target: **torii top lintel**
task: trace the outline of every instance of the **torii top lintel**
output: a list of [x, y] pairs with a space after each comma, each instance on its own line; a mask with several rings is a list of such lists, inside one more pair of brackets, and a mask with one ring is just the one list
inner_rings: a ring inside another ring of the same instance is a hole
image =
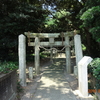
[[[72, 35], [73, 37], [75, 32], [74, 31], [70, 31], [70, 32], [56, 33], [36, 33], [26, 32], [24, 33], [25, 35], [30, 37], [31, 38], [39, 37], [40, 38], [56, 38], [60, 36], [62, 37], [69, 36], [71, 37]], [[77, 32], [78, 34], [78, 31]], [[63, 35], [62, 36], [62, 34], [63, 34]]]
[[[66, 45], [66, 42], [64, 41], [54, 41], [54, 38], [58, 38], [59, 36], [62, 37], [73, 37], [75, 33], [76, 34], [80, 32], [78, 31], [70, 31], [70, 32], [56, 33], [37, 33], [25, 32], [24, 34], [29, 38], [28, 45], [31, 46], [35, 46], [35, 42], [31, 42], [30, 39], [31, 38], [37, 38], [35, 37], [42, 38], [49, 38], [49, 42], [42, 42], [41, 40], [40, 45], [44, 46], [48, 46], [47, 47], [51, 45], [52, 43], [54, 47], [55, 46], [59, 46]], [[72, 42], [71, 40], [70, 45], [73, 45], [73, 41]]]

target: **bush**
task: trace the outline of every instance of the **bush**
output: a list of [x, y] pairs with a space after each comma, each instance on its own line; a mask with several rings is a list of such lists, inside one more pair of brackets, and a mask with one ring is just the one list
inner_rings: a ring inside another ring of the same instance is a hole
[[90, 73], [95, 77], [96, 81], [95, 87], [96, 89], [100, 89], [100, 58], [95, 58], [88, 66], [88, 73]]
[[18, 69], [18, 67], [17, 63], [13, 62], [5, 62], [7, 61], [0, 63], [0, 73], [9, 73], [11, 71]]

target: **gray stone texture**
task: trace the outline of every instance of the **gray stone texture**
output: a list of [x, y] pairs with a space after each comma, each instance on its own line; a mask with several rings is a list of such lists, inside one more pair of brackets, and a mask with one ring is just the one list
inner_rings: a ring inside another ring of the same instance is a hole
[[67, 73], [71, 73], [72, 71], [71, 66], [70, 55], [71, 51], [70, 53], [70, 46], [69, 48], [70, 45], [69, 40], [69, 36], [65, 36], [65, 42], [66, 50], [65, 48], [66, 58], [66, 71]]
[[65, 78], [64, 73], [62, 70], [54, 70], [46, 68], [43, 74], [38, 87], [36, 92], [34, 96], [33, 95], [33, 100], [77, 100], [70, 87], [68, 82], [67, 82]]
[[[76, 66], [78, 67], [78, 63], [83, 57], [83, 55], [81, 43], [81, 39], [80, 35], [76, 34], [74, 37], [74, 41], [75, 49], [76, 61]], [[78, 76], [78, 68], [77, 68], [76, 72], [76, 76]]]
[[78, 77], [79, 89], [80, 93], [85, 97], [88, 97], [88, 77], [87, 68], [88, 64], [92, 61], [92, 58], [88, 56], [85, 56], [79, 61], [78, 66]]
[[19, 53], [18, 51], [19, 55], [19, 75], [20, 83], [22, 86], [26, 86], [26, 39], [24, 35], [22, 34], [20, 35], [19, 36], [19, 46], [18, 44], [19, 48], [18, 46], [19, 51], [18, 49]]
[[36, 74], [39, 74], [40, 72], [40, 62], [39, 49], [40, 44], [39, 39], [37, 36], [35, 39], [35, 68]]

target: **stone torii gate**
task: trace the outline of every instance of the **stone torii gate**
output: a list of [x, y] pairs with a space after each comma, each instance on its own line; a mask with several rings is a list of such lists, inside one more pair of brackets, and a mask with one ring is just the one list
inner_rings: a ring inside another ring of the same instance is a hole
[[[36, 74], [39, 74], [40, 70], [40, 68], [38, 67], [40, 67], [39, 52], [39, 47], [41, 46], [46, 47], [50, 47], [53, 48], [51, 47], [65, 46], [66, 60], [66, 69], [67, 73], [71, 73], [71, 69], [70, 54], [70, 46], [71, 46], [74, 44], [72, 43], [73, 41], [70, 42], [69, 38], [74, 36], [74, 33], [72, 32], [66, 32], [62, 34], [64, 35], [61, 36], [61, 34], [59, 33], [31, 33], [25, 32], [25, 35], [29, 38], [35, 38], [35, 42], [30, 42], [32, 41], [28, 42], [28, 46], [34, 46], [35, 48], [35, 66]], [[60, 36], [62, 37], [62, 36], [65, 37], [65, 40], [62, 44], [62, 41], [55, 41], [55, 38], [58, 38]], [[40, 39], [42, 38], [49, 38], [49, 41], [47, 42], [43, 42], [41, 41], [40, 43]]]
[[[71, 73], [72, 71], [71, 67], [70, 52], [70, 47], [73, 45], [75, 45], [76, 62], [76, 63], [83, 57], [82, 55], [82, 51], [81, 44], [80, 35], [76, 35], [74, 36], [75, 32], [73, 31], [71, 32], [63, 32], [63, 34], [59, 33], [33, 33], [25, 32], [25, 34], [29, 39], [28, 46], [34, 46], [35, 48], [35, 68], [36, 74], [39, 74], [40, 72], [40, 66], [39, 51], [39, 47], [43, 46], [44, 47], [56, 47], [65, 46], [66, 62], [66, 71], [67, 73]], [[19, 51], [18, 49], [19, 53], [19, 79], [21, 80], [21, 84], [22, 86], [26, 86], [26, 70], [25, 72], [26, 66], [26, 48], [25, 43], [26, 45], [26, 39], [24, 35], [22, 33], [19, 37]], [[58, 38], [60, 36], [65, 38], [65, 41], [61, 42], [63, 41], [55, 41], [55, 38]], [[41, 41], [40, 43], [40, 41], [41, 37], [42, 38], [47, 38], [50, 40], [46, 42]], [[70, 37], [74, 37], [74, 40], [75, 41], [70, 41]], [[31, 42], [30, 39], [33, 38], [36, 40], [33, 42]]]

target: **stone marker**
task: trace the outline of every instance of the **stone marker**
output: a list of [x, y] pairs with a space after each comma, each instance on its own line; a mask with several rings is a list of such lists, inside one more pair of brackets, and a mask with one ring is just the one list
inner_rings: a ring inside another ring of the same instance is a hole
[[79, 90], [81, 94], [85, 97], [89, 96], [88, 95], [88, 78], [87, 67], [89, 63], [93, 60], [91, 57], [85, 56], [79, 61], [78, 66], [78, 75], [79, 79], [78, 80], [79, 86]]
[[33, 77], [33, 67], [29, 67], [29, 79], [31, 79], [32, 81]]
[[35, 39], [35, 68], [36, 74], [39, 74], [40, 72], [40, 63], [39, 52], [39, 48], [40, 44], [39, 39], [37, 36]]
[[[83, 54], [81, 44], [81, 39], [80, 35], [77, 35], [77, 33], [74, 37], [74, 41], [75, 49], [76, 61], [76, 66], [78, 66], [78, 62], [83, 58]], [[76, 76], [78, 76], [78, 72], [76, 72]], [[78, 70], [79, 69], [75, 70], [78, 71]]]
[[78, 75], [78, 70], [77, 66], [73, 66], [74, 68], [74, 73], [73, 71], [74, 75], [78, 76], [76, 75]]
[[26, 86], [26, 39], [24, 35], [22, 34], [20, 35], [19, 36], [19, 46], [18, 44], [19, 48], [18, 46], [19, 50], [18, 49], [19, 53], [18, 51], [19, 54], [19, 75], [20, 83], [22, 86]]

